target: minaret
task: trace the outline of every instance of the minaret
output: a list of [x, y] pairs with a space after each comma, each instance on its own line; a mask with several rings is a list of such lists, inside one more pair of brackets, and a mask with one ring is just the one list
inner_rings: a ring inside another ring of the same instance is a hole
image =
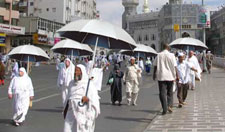
[[169, 4], [179, 4], [183, 3], [183, 0], [169, 0]]
[[130, 15], [134, 15], [137, 14], [137, 7], [139, 4], [139, 0], [122, 0], [122, 3], [125, 9], [125, 10], [122, 16], [122, 25], [123, 29], [127, 29], [127, 21], [126, 17]]
[[149, 10], [149, 6], [148, 3], [149, 5], [149, 0], [144, 0], [143, 11], [143, 13], [148, 13], [150, 9]]

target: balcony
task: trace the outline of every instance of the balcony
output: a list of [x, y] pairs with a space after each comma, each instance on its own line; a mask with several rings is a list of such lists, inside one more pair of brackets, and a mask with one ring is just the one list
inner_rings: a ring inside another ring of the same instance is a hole
[[6, 3], [12, 3], [12, 0], [5, 0]]
[[11, 18], [18, 19], [19, 19], [19, 11], [12, 10], [11, 14]]
[[5, 21], [9, 21], [9, 10], [5, 10], [7, 9], [5, 8], [0, 7], [0, 16], [3, 16], [3, 20]]

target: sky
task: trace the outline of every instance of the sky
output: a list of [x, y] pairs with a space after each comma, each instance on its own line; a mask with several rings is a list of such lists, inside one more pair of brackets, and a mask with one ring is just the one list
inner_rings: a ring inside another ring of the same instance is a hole
[[[103, 20], [105, 20], [117, 25], [121, 27], [122, 19], [122, 15], [124, 11], [123, 5], [122, 4], [122, 0], [97, 0], [97, 10], [101, 11], [100, 12], [100, 18]], [[218, 10], [218, 7], [222, 8], [221, 7], [221, 5], [225, 5], [225, 0], [204, 0], [205, 4], [206, 5], [208, 9], [213, 11]], [[170, 0], [149, 0], [149, 4], [150, 10], [151, 10], [155, 11], [158, 7], [158, 9], [163, 8], [161, 7], [169, 1]], [[189, 3], [191, 2], [195, 4], [201, 4], [202, 2], [202, 0], [184, 0], [184, 2]], [[142, 9], [143, 1], [145, 0], [139, 0], [139, 5], [137, 8], [138, 13], [141, 13]]]

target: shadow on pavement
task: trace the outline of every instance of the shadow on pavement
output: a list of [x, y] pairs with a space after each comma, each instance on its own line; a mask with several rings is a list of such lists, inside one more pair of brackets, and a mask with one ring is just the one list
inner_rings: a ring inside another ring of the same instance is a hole
[[32, 109], [31, 111], [45, 112], [49, 112], [62, 113], [62, 109]]
[[153, 114], [157, 114], [161, 111], [157, 110], [130, 110], [133, 112], [141, 112]]
[[0, 119], [0, 124], [12, 125], [13, 127], [12, 120], [10, 119]]
[[132, 118], [118, 117], [114, 117], [108, 116], [104, 118], [107, 118], [105, 119], [116, 120], [129, 121], [139, 122], [148, 123], [152, 121], [152, 119], [142, 118]]

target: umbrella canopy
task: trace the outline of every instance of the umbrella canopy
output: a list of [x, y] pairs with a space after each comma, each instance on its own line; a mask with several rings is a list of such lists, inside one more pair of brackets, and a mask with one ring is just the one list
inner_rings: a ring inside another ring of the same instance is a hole
[[49, 60], [49, 56], [40, 48], [32, 45], [21, 45], [23, 46], [19, 46], [15, 48], [11, 51], [8, 53], [10, 54], [8, 54], [11, 59], [15, 59], [21, 61], [25, 61], [36, 62], [45, 61]]
[[121, 28], [117, 27], [110, 23], [101, 20], [97, 20], [93, 19], [91, 20], [78, 20], [70, 23], [63, 27], [57, 31], [62, 37], [65, 37], [79, 42], [82, 43], [90, 45], [96, 45], [96, 41], [98, 37], [97, 45], [101, 47], [112, 49], [133, 49], [137, 46], [135, 42], [127, 32]]
[[137, 44], [137, 46], [133, 51], [131, 50], [121, 50], [120, 53], [127, 55], [134, 56], [138, 56], [145, 57], [143, 56], [147, 57], [152, 56], [156, 56], [157, 54], [157, 52], [152, 48], [148, 46], [141, 44]]
[[53, 47], [50, 49], [54, 51], [53, 52], [62, 54], [72, 56], [70, 55], [75, 56], [79, 56], [92, 55], [93, 53], [92, 49], [87, 45], [83, 44], [79, 44], [81, 43], [68, 39], [64, 39], [66, 40], [63, 40], [59, 42]]
[[188, 47], [189, 45], [189, 48], [197, 50], [201, 50], [208, 49], [208, 48], [204, 43], [199, 40], [193, 38], [189, 38], [190, 37], [186, 38], [180, 38], [175, 40], [171, 43], [169, 45], [174, 48], [184, 49]]

